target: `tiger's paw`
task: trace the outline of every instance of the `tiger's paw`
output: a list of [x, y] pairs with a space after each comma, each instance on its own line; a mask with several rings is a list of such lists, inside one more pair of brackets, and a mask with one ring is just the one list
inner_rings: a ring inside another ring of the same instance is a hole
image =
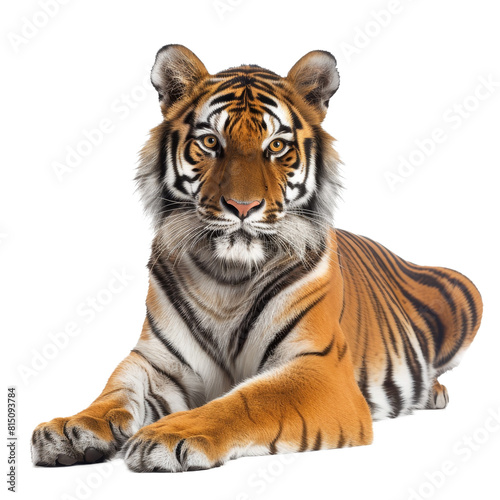
[[449, 399], [448, 392], [445, 386], [441, 384], [435, 379], [432, 389], [429, 401], [428, 400], [427, 407], [429, 409], [444, 409], [448, 405]]
[[78, 416], [66, 418], [57, 418], [41, 424], [34, 430], [31, 441], [31, 448], [32, 462], [38, 466], [63, 466], [90, 463], [97, 463], [112, 458], [133, 432], [124, 430], [125, 424], [132, 416], [125, 410], [112, 410], [103, 418], [97, 418], [89, 416]]
[[[208, 469], [222, 465], [226, 460], [222, 456], [215, 443], [215, 434], [202, 426], [193, 425], [189, 418], [179, 418], [183, 415], [173, 414], [141, 429], [126, 443], [124, 450], [124, 460], [130, 470], [137, 472], [178, 472]], [[187, 416], [191, 412], [180, 412]]]

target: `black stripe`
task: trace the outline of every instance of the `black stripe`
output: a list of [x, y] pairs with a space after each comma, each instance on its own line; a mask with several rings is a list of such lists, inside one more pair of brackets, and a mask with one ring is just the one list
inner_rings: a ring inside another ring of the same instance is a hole
[[467, 318], [464, 310], [461, 313], [461, 324], [459, 340], [455, 344], [453, 348], [444, 357], [439, 359], [439, 361], [435, 364], [435, 368], [439, 368], [446, 365], [455, 356], [462, 346], [464, 341], [467, 336], [468, 332], [467, 325]]
[[342, 427], [340, 427], [340, 431], [339, 440], [337, 444], [337, 448], [341, 448], [344, 447], [346, 442]]
[[275, 335], [273, 339], [268, 346], [263, 356], [259, 365], [259, 371], [261, 370], [267, 361], [274, 353], [277, 348], [306, 314], [327, 296], [324, 294], [317, 299], [312, 303], [304, 309], [296, 316], [291, 320]]
[[307, 425], [305, 420], [301, 413], [296, 409], [297, 412], [302, 422], [302, 429], [301, 442], [298, 452], [302, 452], [306, 451], [307, 447]]
[[181, 353], [177, 350], [169, 340], [164, 337], [153, 318], [149, 310], [147, 310], [147, 319], [150, 326], [151, 331], [154, 335], [172, 355], [176, 357], [182, 364], [192, 369], [192, 368]]
[[247, 398], [243, 393], [244, 392], [239, 391], [238, 393], [242, 399], [245, 410], [246, 413], [249, 419], [255, 424], [256, 424], [255, 420], [252, 417], [250, 413], [250, 410]]
[[[424, 322], [434, 341], [435, 357], [444, 338], [445, 328], [438, 314], [427, 304], [418, 299], [403, 287], [401, 283], [396, 277], [400, 277], [400, 271], [394, 267], [393, 261], [402, 260], [384, 247], [373, 242], [384, 256], [386, 261], [391, 268], [392, 274], [390, 272], [377, 254], [373, 248], [372, 251], [379, 265], [386, 270], [392, 281], [411, 304], [420, 318]], [[430, 355], [428, 343], [423, 331], [417, 326], [410, 316], [409, 319], [416, 334], [423, 352], [426, 362], [430, 363]]]
[[[379, 323], [380, 337], [383, 341], [387, 362], [386, 375], [383, 386], [391, 408], [391, 412], [389, 416], [392, 418], [397, 416], [401, 411], [403, 402], [401, 392], [399, 388], [395, 383], [393, 373], [392, 360], [385, 337]], [[357, 256], [358, 260], [352, 261], [360, 271], [365, 278], [365, 286], [367, 287], [372, 305], [375, 311], [382, 316], [384, 325], [388, 325], [388, 321], [385, 312], [364, 272], [367, 267], [362, 268], [359, 262], [364, 262], [354, 248], [355, 241], [348, 244]], [[393, 343], [393, 350], [398, 357], [398, 351], [393, 334], [389, 327], [389, 334]], [[377, 277], [370, 273], [377, 283]], [[346, 236], [350, 239], [351, 234], [347, 232]]]
[[[420, 301], [405, 289], [397, 278], [399, 274], [392, 264], [390, 257], [397, 257], [382, 246], [380, 249], [391, 269], [390, 271], [381, 258], [372, 247], [366, 246], [372, 254], [375, 260], [376, 265], [380, 267], [385, 273], [386, 277], [392, 282], [411, 304], [424, 322], [431, 334], [441, 336], [443, 335], [444, 327], [436, 313], [422, 302]], [[427, 363], [430, 363], [430, 357], [429, 348], [426, 336], [422, 330], [406, 312], [402, 308], [398, 300], [393, 303], [397, 305], [398, 309], [405, 314], [413, 329], [419, 342], [422, 352]], [[338, 229], [339, 238], [339, 242], [346, 243], [341, 239], [347, 237], [347, 233]], [[428, 310], [428, 314], [423, 313]], [[432, 320], [435, 324], [430, 324]]]
[[189, 408], [191, 407], [189, 398], [189, 394], [184, 386], [176, 377], [171, 374], [166, 372], [157, 366], [148, 359], [143, 353], [136, 349], [134, 349], [131, 351], [142, 357], [146, 361], [147, 361], [152, 368], [159, 374], [171, 381], [177, 388], [181, 394], [187, 407]]
[[45, 429], [43, 430], [44, 438], [51, 443], [54, 443], [55, 441], [53, 437], [48, 429]]
[[296, 130], [299, 130], [303, 128], [303, 127], [302, 123], [300, 119], [293, 109], [290, 108], [290, 112], [292, 117], [293, 126], [294, 126]]
[[181, 455], [182, 447], [185, 442], [185, 439], [181, 439], [176, 446], [175, 453], [176, 458], [178, 462], [182, 467], [183, 463], [181, 460], [183, 458]]
[[171, 411], [171, 410], [169, 405], [167, 401], [160, 395], [156, 393], [151, 392], [151, 396], [153, 397], [160, 408], [162, 412], [162, 416], [170, 415]]
[[[115, 440], [118, 444], [120, 446], [121, 446], [131, 437], [125, 434], [120, 426], [116, 424], [111, 421], [109, 421], [109, 426]], [[120, 435], [117, 435], [117, 429]]]
[[337, 254], [338, 268], [340, 272], [342, 280], [342, 306], [338, 321], [340, 326], [342, 321], [344, 314], [346, 302], [345, 297], [345, 283], [343, 266], [342, 261], [343, 260], [339, 247], [338, 243], [337, 245]]
[[279, 427], [278, 432], [274, 439], [271, 441], [270, 446], [270, 454], [272, 455], [276, 454], [277, 450], [276, 444], [281, 435], [283, 428], [281, 420], [279, 423]]
[[[423, 378], [422, 367], [418, 361], [416, 354], [410, 342], [407, 330], [403, 326], [399, 317], [391, 307], [387, 308], [396, 325], [396, 329], [399, 333], [402, 341], [407, 364], [412, 374], [412, 382], [413, 404], [417, 404], [420, 399], [423, 388]], [[387, 280], [382, 274], [378, 275], [370, 273], [372, 277], [378, 284], [379, 288], [387, 293], [387, 298], [411, 324], [411, 321], [406, 312], [402, 308], [400, 304], [394, 296], [394, 293]], [[360, 238], [356, 238], [361, 251], [371, 260], [370, 256], [367, 251], [371, 248]], [[384, 312], [383, 316], [385, 320], [388, 320]], [[391, 306], [387, 302], [386, 305]]]
[[297, 200], [303, 197], [306, 193], [306, 188], [304, 183], [302, 182], [298, 183], [293, 183], [289, 181], [288, 180], [287, 185], [290, 189], [298, 189], [298, 194], [295, 198], [295, 200]]
[[[115, 425], [112, 421], [108, 421], [108, 424], [114, 440], [118, 445], [120, 447], [128, 440], [128, 436], [125, 435], [119, 426], [115, 426]], [[120, 435], [117, 434], [117, 428], [120, 433]]]
[[232, 93], [228, 93], [215, 98], [211, 101], [210, 102], [209, 106], [213, 106], [221, 103], [225, 103], [236, 100], [237, 98], [236, 94], [234, 92]]
[[[148, 443], [148, 445], [143, 447], [142, 456], [143, 457], [149, 457], [154, 450], [159, 446], [160, 446], [160, 443], [152, 441]], [[162, 471], [167, 471], [165, 470], [164, 470]]]
[[335, 337], [335, 335], [333, 335], [331, 340], [329, 344], [321, 351], [313, 351], [301, 353], [297, 355], [297, 357], [308, 356], [312, 355], [313, 356], [323, 357], [328, 355], [331, 351], [334, 343]]
[[175, 211], [180, 211], [184, 209], [191, 209], [190, 205], [184, 201], [176, 198], [176, 195], [172, 191], [165, 187], [163, 187], [160, 196], [160, 209], [158, 215], [164, 219], [169, 216]]
[[215, 115], [219, 114], [226, 109], [231, 106], [231, 103], [225, 103], [212, 110], [207, 117], [207, 121], [211, 120]]
[[63, 433], [67, 440], [73, 445], [72, 440], [67, 430], [67, 425], [69, 421], [68, 419], [63, 425]]
[[[386, 310], [391, 311], [388, 303], [386, 302], [387, 309], [383, 307], [374, 288], [371, 283], [377, 284], [384, 291], [384, 287], [376, 275], [365, 265], [360, 264], [364, 262], [357, 250], [358, 247], [361, 252], [362, 250], [360, 247], [356, 245], [356, 241], [351, 239], [349, 234], [347, 234], [348, 239], [344, 241], [350, 248], [357, 258], [350, 261], [352, 263], [357, 267], [364, 279], [364, 284], [372, 304], [372, 308], [383, 319], [382, 324], [385, 326], [389, 326]], [[399, 356], [399, 352], [395, 336], [392, 328], [387, 328], [388, 333], [390, 338], [391, 344], [396, 355]], [[379, 321], [378, 325], [380, 334], [383, 338], [383, 330]]]
[[[292, 129], [286, 125], [282, 124], [280, 124], [280, 126], [276, 133], [278, 134], [285, 133], [292, 133]], [[295, 144], [295, 142], [291, 142], [290, 140], [289, 144]]]
[[413, 280], [418, 283], [438, 290], [444, 298], [449, 306], [454, 315], [456, 312], [456, 305], [453, 299], [450, 294], [446, 289], [439, 281], [431, 275], [426, 273], [427, 269], [423, 269], [418, 272], [412, 271], [409, 267], [406, 262], [401, 259], [395, 259], [395, 263], [404, 274], [409, 277]]
[[178, 120], [182, 119], [182, 117], [194, 109], [198, 106], [199, 102], [203, 100], [207, 94], [212, 93], [211, 89], [207, 89], [207, 85], [203, 85], [205, 87], [198, 91], [195, 96], [191, 99], [185, 100], [184, 104], [177, 110], [175, 114], [170, 121], [170, 123], [174, 123]]
[[[191, 154], [191, 148], [193, 141], [193, 139], [191, 139], [185, 143], [184, 150], [184, 158], [187, 163], [194, 167], [195, 166], [199, 163], [199, 160], [194, 159]], [[196, 168], [191, 169], [194, 173], [200, 171]], [[197, 147], [200, 152], [200, 149], [197, 144], [198, 143], [194, 143], [193, 147]]]
[[385, 392], [392, 410], [388, 417], [395, 418], [400, 414], [402, 407], [402, 400], [401, 393], [399, 387], [395, 384], [394, 377], [392, 361], [386, 345], [386, 349], [387, 365], [386, 372], [386, 376], [383, 385]]
[[348, 345], [346, 341], [343, 342], [345, 342], [343, 347], [338, 351], [338, 362], [341, 362], [347, 352]]
[[260, 114], [263, 112], [267, 113], [275, 119], [280, 125], [281, 127], [281, 120], [278, 115], [275, 114], [272, 110], [265, 106], [264, 107], [263, 105], [261, 110], [256, 110], [257, 113]]
[[372, 401], [370, 397], [368, 385], [368, 375], [366, 362], [368, 349], [368, 335], [362, 336], [363, 318], [359, 294], [357, 297], [357, 313], [356, 322], [357, 326], [355, 338], [360, 339], [364, 338], [363, 354], [361, 358], [362, 359], [362, 363], [358, 377], [357, 383], [362, 393], [370, 408], [372, 414], [378, 410], [379, 406]]
[[[240, 354], [252, 328], [267, 304], [274, 296], [281, 292], [301, 278], [307, 272], [304, 268], [301, 262], [297, 262], [281, 271], [272, 281], [265, 286], [255, 299], [251, 308], [248, 312], [245, 317], [236, 330], [232, 333], [231, 338], [230, 345], [234, 345], [237, 342], [233, 357], [234, 360]], [[317, 261], [320, 261], [318, 256]]]
[[[305, 188], [310, 171], [311, 161], [311, 154], [313, 142], [314, 141], [310, 138], [306, 138], [303, 142], [304, 153], [306, 158], [305, 175], [303, 182], [304, 188], [304, 194], [305, 192]], [[320, 184], [318, 180], [318, 185], [322, 185]]]
[[137, 439], [137, 440], [128, 440], [124, 447], [124, 451], [126, 456], [130, 456], [130, 455], [134, 454], [137, 449], [142, 443], [143, 442]]
[[322, 439], [321, 430], [318, 430], [313, 447], [312, 446], [312, 451], [316, 451], [320, 450], [322, 442]]
[[[452, 286], [457, 287], [461, 290], [465, 297], [467, 304], [471, 311], [472, 317], [472, 322], [474, 326], [477, 323], [478, 315], [474, 299], [470, 293], [469, 288], [461, 281], [455, 277], [450, 276], [444, 272], [445, 268], [438, 269], [433, 267], [423, 268], [430, 272], [441, 277], [449, 282]], [[418, 271], [421, 267], [412, 263], [405, 261], [406, 265], [413, 268]], [[459, 275], [461, 274], [456, 271], [449, 270]], [[462, 276], [469, 281], [466, 277], [462, 275]]]
[[171, 161], [174, 171], [176, 179], [174, 186], [181, 191], [187, 194], [183, 188], [181, 183], [179, 187], [179, 173], [177, 165], [177, 150], [179, 142], [179, 132], [175, 129], [170, 136], [170, 143], [169, 152]]
[[191, 129], [194, 125], [194, 122], [195, 114], [194, 110], [190, 110], [186, 115], [184, 118], [183, 122], [186, 124], [190, 125]]
[[146, 397], [145, 400], [145, 402], [150, 410], [152, 414], [152, 422], [154, 422], [158, 421], [161, 417], [154, 404]]
[[405, 355], [407, 362], [406, 363], [410, 370], [413, 384], [413, 405], [419, 404], [423, 389], [423, 372], [422, 367], [418, 361], [418, 357], [412, 345], [406, 332], [403, 332], [401, 336]]
[[277, 106], [276, 102], [272, 99], [259, 92], [257, 94], [257, 100], [258, 100], [263, 103], [274, 107], [278, 107]]
[[[162, 396], [158, 394], [153, 390], [151, 380], [147, 372], [148, 384], [148, 394], [155, 402], [159, 407], [162, 413], [157, 419], [162, 417], [171, 413], [169, 404], [167, 402]], [[151, 404], [149, 400], [148, 398], [148, 403]], [[155, 411], [156, 413], [156, 406]]]
[[213, 349], [216, 345], [212, 335], [209, 331], [201, 327], [197, 327], [198, 321], [195, 315], [195, 312], [189, 303], [184, 298], [182, 292], [175, 276], [162, 261], [158, 259], [155, 266], [152, 271], [160, 286], [171, 303], [195, 337], [200, 345], [207, 353], [214, 354]]
[[159, 152], [156, 171], [158, 172], [158, 184], [163, 185], [165, 179], [167, 164], [167, 150], [168, 152], [167, 144], [167, 140], [170, 130], [170, 126], [166, 124], [163, 127], [160, 137]]
[[212, 360], [225, 374], [232, 383], [234, 378], [223, 361], [223, 357], [218, 351], [218, 347], [211, 332], [200, 325], [193, 309], [189, 303], [185, 300], [175, 277], [175, 276], [159, 258], [155, 266], [151, 270], [161, 287], [163, 291], [179, 315], [188, 327], [194, 338], [203, 350], [210, 356]]
[[259, 69], [259, 71], [253, 74], [256, 77], [265, 79], [273, 81], [280, 81], [281, 77], [278, 75], [268, 70], [265, 70]]
[[184, 182], [192, 183], [199, 179], [200, 175], [199, 173], [192, 177], [185, 175], [180, 175], [178, 166], [177, 161], [177, 152], [179, 145], [180, 140], [180, 136], [179, 131], [173, 130], [170, 136], [170, 142], [171, 142], [169, 150], [171, 163], [175, 174], [174, 188], [183, 193], [188, 195], [190, 194], [184, 187]]
[[362, 443], [363, 443], [365, 438], [365, 434], [364, 427], [362, 422], [360, 422], [359, 440], [361, 444]]

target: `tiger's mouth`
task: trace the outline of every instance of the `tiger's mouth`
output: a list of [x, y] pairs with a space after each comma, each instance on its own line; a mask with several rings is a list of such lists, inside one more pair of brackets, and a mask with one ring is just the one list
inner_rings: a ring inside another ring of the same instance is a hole
[[248, 240], [249, 236], [255, 238], [261, 239], [267, 235], [275, 234], [277, 230], [277, 223], [284, 214], [274, 210], [271, 214], [263, 212], [267, 204], [265, 199], [248, 202], [241, 202], [221, 197], [219, 206], [198, 204], [196, 211], [200, 221], [208, 229], [217, 233], [222, 232], [232, 235], [232, 239], [241, 239]]
[[269, 221], [250, 219], [236, 220], [224, 217], [216, 213], [207, 214], [198, 209], [177, 208], [166, 217], [160, 233], [159, 243], [165, 252], [175, 257], [176, 261], [183, 255], [194, 255], [212, 268], [222, 272], [232, 269], [236, 272], [253, 272], [274, 259], [293, 258], [300, 260], [307, 260], [307, 253], [316, 251], [324, 244], [327, 228], [311, 219], [306, 214], [302, 215], [290, 210], [282, 212], [281, 216]]
[[240, 244], [250, 245], [255, 240], [268, 240], [279, 231], [279, 217], [273, 217], [272, 221], [265, 220], [261, 217], [257, 218], [252, 216], [239, 217], [229, 214], [221, 214], [207, 213], [202, 207], [198, 207], [197, 213], [200, 223], [204, 226], [208, 233], [210, 238], [217, 239], [222, 237], [227, 240], [234, 246]]
[[283, 213], [279, 218], [275, 218], [272, 222], [260, 220], [233, 220], [222, 218], [215, 220], [202, 218], [201, 221], [207, 230], [205, 242], [205, 249], [209, 251], [216, 262], [244, 267], [259, 267], [267, 261], [279, 255], [286, 255], [303, 259], [308, 248], [313, 249], [322, 245], [325, 235], [325, 230], [315, 225], [308, 217], [298, 216], [292, 213]]

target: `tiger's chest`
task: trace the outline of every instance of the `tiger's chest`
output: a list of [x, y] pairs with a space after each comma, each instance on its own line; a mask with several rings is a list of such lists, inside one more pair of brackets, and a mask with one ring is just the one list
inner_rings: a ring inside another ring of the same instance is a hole
[[152, 273], [152, 286], [156, 287], [156, 296], [159, 303], [158, 314], [164, 318], [162, 331], [165, 338], [180, 351], [201, 380], [207, 401], [220, 396], [242, 381], [258, 373], [275, 339], [288, 328], [286, 339], [272, 354], [277, 361], [288, 358], [309, 347], [300, 337], [300, 328], [290, 328], [290, 320], [294, 318], [295, 305], [309, 285], [328, 272], [329, 259], [325, 256], [324, 263], [320, 263], [314, 270], [296, 275], [296, 266], [271, 268], [268, 273], [262, 273], [246, 280], [225, 282], [215, 279], [198, 267], [191, 264], [172, 270], [168, 276]]

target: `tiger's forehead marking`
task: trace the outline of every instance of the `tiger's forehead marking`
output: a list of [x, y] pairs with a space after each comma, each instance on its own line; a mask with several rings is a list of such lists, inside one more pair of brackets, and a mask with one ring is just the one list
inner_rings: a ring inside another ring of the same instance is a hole
[[210, 78], [206, 84], [207, 96], [197, 111], [195, 129], [206, 133], [211, 130], [218, 131], [222, 139], [226, 136], [237, 137], [248, 136], [261, 139], [279, 134], [286, 134], [288, 139], [292, 137], [293, 121], [290, 111], [284, 103], [283, 88], [283, 80], [280, 76], [256, 66], [245, 66], [220, 72]]

